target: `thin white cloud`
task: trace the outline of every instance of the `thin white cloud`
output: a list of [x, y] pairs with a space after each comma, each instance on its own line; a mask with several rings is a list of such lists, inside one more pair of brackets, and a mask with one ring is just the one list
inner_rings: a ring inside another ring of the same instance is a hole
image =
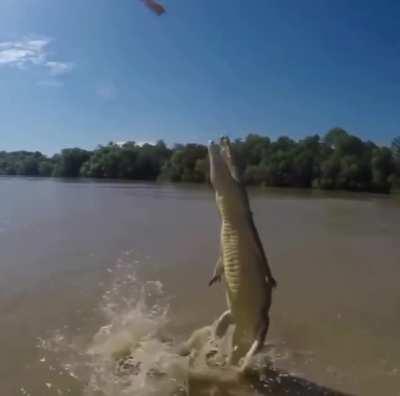
[[63, 75], [68, 73], [73, 69], [74, 65], [73, 63], [60, 62], [56, 61], [47, 61], [45, 64], [46, 67], [48, 67], [50, 74], [54, 76]]
[[36, 65], [41, 64], [45, 61], [46, 55], [46, 48], [51, 41], [47, 39], [39, 40], [31, 40], [25, 39], [25, 40], [10, 42], [0, 42], [0, 64], [7, 65], [16, 66], [21, 68], [29, 64], [34, 64]]
[[[141, 147], [146, 144], [155, 145], [156, 145], [156, 142], [154, 141], [139, 141], [134, 143], [136, 144], [136, 145]], [[113, 143], [121, 147], [125, 144], [131, 140], [120, 140], [122, 141], [117, 141]]]
[[116, 99], [118, 94], [118, 90], [115, 84], [113, 83], [101, 83], [103, 84], [99, 84], [96, 88], [96, 95], [103, 99], [107, 101], [111, 101]]
[[47, 80], [42, 80], [37, 82], [37, 85], [42, 86], [54, 88], [59, 88], [63, 86], [64, 84], [62, 81], [54, 79], [49, 79]]
[[[31, 66], [39, 66], [45, 68], [51, 76], [55, 77], [67, 74], [73, 69], [74, 64], [70, 62], [63, 62], [56, 60], [49, 59], [48, 48], [51, 41], [50, 39], [33, 39], [25, 38], [20, 40], [0, 42], [0, 67], [5, 66], [14, 67], [20, 69], [25, 69]], [[53, 81], [52, 86], [61, 86]], [[47, 85], [45, 84], [38, 84], [41, 85]]]
[[157, 143], [155, 141], [151, 141], [151, 140], [149, 141], [140, 141], [136, 142], [136, 145], [141, 147], [145, 145], [145, 144], [154, 145]]

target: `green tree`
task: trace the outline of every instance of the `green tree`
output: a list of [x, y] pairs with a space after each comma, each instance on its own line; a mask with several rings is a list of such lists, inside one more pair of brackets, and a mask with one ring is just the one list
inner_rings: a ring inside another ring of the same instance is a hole
[[51, 177], [54, 171], [54, 166], [55, 166], [53, 162], [47, 159], [43, 159], [39, 164], [38, 169], [39, 175], [45, 177]]
[[91, 154], [90, 152], [82, 149], [76, 148], [70, 148], [62, 150], [60, 155], [56, 156], [56, 165], [54, 169], [53, 175], [59, 177], [78, 177], [80, 174], [80, 170], [83, 164], [90, 158]]
[[376, 191], [385, 192], [389, 192], [391, 187], [391, 177], [395, 169], [395, 165], [392, 153], [390, 149], [385, 147], [381, 148], [376, 148], [373, 153], [372, 158], [371, 164], [372, 178], [372, 189]]
[[260, 136], [256, 134], [249, 134], [244, 140], [238, 139], [234, 141], [233, 148], [240, 174], [241, 173], [245, 172], [247, 166], [256, 166], [260, 165], [261, 161], [268, 156], [268, 153], [270, 149], [271, 143], [269, 138]]
[[84, 163], [81, 169], [81, 175], [86, 177], [131, 179], [142, 180], [155, 180], [158, 176], [164, 163], [170, 157], [170, 151], [162, 140], [153, 145], [151, 144], [145, 144], [141, 146], [136, 145], [135, 142], [128, 142], [122, 145], [111, 143], [106, 146], [99, 146], [88, 161]]
[[392, 145], [392, 150], [394, 158], [394, 166], [395, 168], [393, 173], [390, 178], [390, 181], [393, 186], [396, 190], [400, 190], [400, 137], [397, 137], [393, 140]]
[[392, 147], [393, 153], [396, 158], [400, 159], [400, 136], [395, 138], [394, 138], [392, 143]]
[[268, 182], [270, 177], [269, 170], [266, 166], [262, 165], [248, 165], [245, 170], [244, 174], [242, 178], [245, 183], [245, 184], [252, 185], [266, 185]]
[[341, 169], [340, 163], [339, 159], [332, 155], [321, 163], [320, 174], [320, 178], [318, 184], [322, 189], [335, 189], [337, 185], [337, 179]]
[[39, 174], [39, 164], [37, 159], [32, 156], [26, 156], [28, 157], [22, 159], [18, 161], [17, 166], [17, 174], [19, 175], [32, 176], [38, 176]]
[[[389, 192], [392, 186], [400, 188], [400, 138], [394, 139], [391, 148], [380, 147], [369, 141], [364, 141], [341, 128], [332, 128], [322, 139], [317, 135], [309, 136], [297, 141], [284, 136], [272, 142], [268, 137], [250, 134], [244, 139], [236, 139], [232, 145], [244, 183], [258, 185], [279, 186], [332, 189]], [[76, 148], [66, 149], [50, 158], [38, 152], [18, 151], [10, 152], [0, 151], [0, 175], [56, 176], [73, 177], [115, 178], [141, 180], [165, 180], [177, 182], [205, 182], [209, 177], [209, 163], [206, 146], [198, 144], [177, 144], [170, 150], [162, 140], [154, 144], [138, 145], [134, 142], [128, 142], [122, 145], [112, 143], [98, 147], [92, 152]]]
[[321, 159], [321, 147], [319, 135], [315, 135], [310, 137], [307, 137], [299, 142], [293, 152], [294, 157], [293, 162], [293, 178], [292, 176], [293, 185], [299, 187], [311, 187], [314, 179], [320, 176], [319, 163]]
[[205, 146], [196, 144], [188, 144], [184, 146], [176, 146], [169, 160], [163, 165], [160, 179], [175, 182], [179, 181], [186, 182], [205, 182], [207, 179], [207, 168], [204, 163], [198, 160], [207, 160], [207, 149]]
[[325, 143], [331, 147], [334, 148], [339, 144], [342, 139], [347, 137], [348, 133], [343, 129], [339, 127], [336, 127], [329, 130], [324, 137], [324, 143]]
[[295, 141], [287, 137], [284, 136], [279, 138], [276, 142], [273, 142], [267, 154], [263, 159], [260, 165], [265, 169], [265, 184], [272, 186], [290, 186], [294, 185], [293, 181], [294, 169], [294, 163], [295, 151], [297, 146]]

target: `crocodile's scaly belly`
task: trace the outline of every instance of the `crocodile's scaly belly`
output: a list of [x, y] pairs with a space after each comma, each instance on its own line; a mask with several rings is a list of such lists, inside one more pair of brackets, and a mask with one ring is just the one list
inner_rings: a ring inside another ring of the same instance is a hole
[[224, 269], [227, 291], [228, 303], [234, 317], [240, 317], [244, 320], [254, 321], [259, 317], [260, 313], [264, 306], [268, 295], [260, 261], [255, 250], [255, 245], [251, 239], [251, 232], [245, 229], [238, 229], [233, 227], [228, 224], [223, 224], [222, 233], [222, 242]]

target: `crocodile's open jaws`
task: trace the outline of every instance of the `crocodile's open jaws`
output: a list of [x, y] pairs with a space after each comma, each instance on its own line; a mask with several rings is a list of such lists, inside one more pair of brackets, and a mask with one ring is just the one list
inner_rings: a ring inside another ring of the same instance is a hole
[[253, 219], [246, 190], [240, 180], [233, 153], [228, 138], [222, 138], [218, 145], [211, 141], [209, 145], [210, 179], [215, 191], [216, 202], [222, 220], [221, 235], [221, 251], [210, 285], [223, 278], [225, 282], [227, 299], [229, 309], [221, 316], [216, 325], [216, 336], [223, 336], [231, 323], [235, 326], [229, 363], [236, 365], [243, 358], [240, 369], [245, 369], [253, 355], [262, 348], [268, 329], [272, 289], [277, 285], [273, 277]]

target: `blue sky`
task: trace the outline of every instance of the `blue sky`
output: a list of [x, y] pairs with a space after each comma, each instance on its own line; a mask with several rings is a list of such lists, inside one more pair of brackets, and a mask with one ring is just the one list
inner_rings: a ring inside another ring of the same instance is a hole
[[276, 137], [284, 134], [296, 138], [313, 133], [323, 133], [333, 126], [341, 126], [365, 139], [387, 144], [400, 132], [400, 2], [396, 1], [318, 0], [159, 0], [167, 9], [167, 13], [158, 18], [138, 0], [0, 0], [0, 150], [37, 149], [51, 154], [65, 147], [77, 146], [91, 148], [109, 141], [134, 140], [139, 142], [163, 139], [168, 143], [193, 141], [202, 142], [222, 134], [238, 137], [254, 132]]

